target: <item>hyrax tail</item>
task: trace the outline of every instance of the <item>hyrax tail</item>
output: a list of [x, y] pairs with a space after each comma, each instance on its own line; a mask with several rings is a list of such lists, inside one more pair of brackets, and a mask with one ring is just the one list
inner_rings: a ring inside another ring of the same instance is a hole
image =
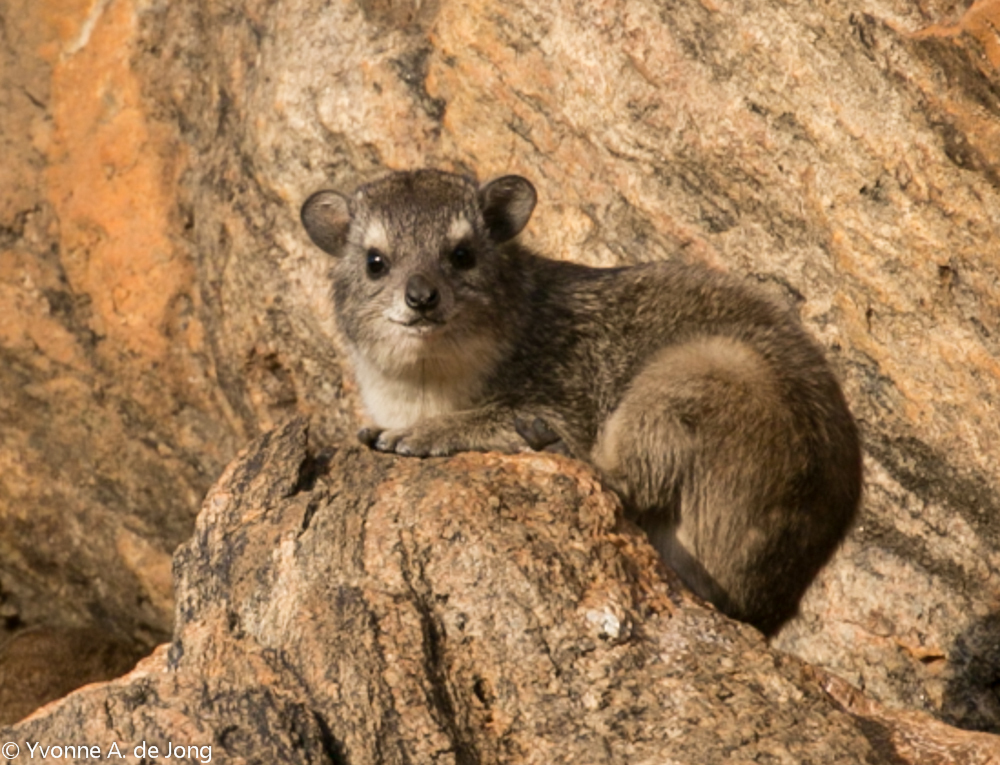
[[860, 455], [855, 427], [839, 388], [818, 351], [810, 345], [801, 348], [801, 358], [784, 358], [797, 366], [788, 370], [741, 340], [724, 337], [706, 337], [661, 350], [639, 373], [602, 428], [593, 452], [593, 462], [619, 493], [662, 556], [692, 590], [727, 613], [771, 633], [795, 613], [805, 589], [839, 544], [852, 520], [860, 498]]

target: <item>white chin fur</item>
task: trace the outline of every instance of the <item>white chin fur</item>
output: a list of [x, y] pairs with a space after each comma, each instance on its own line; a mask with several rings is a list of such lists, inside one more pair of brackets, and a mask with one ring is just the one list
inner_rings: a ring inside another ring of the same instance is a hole
[[375, 354], [364, 355], [355, 347], [352, 354], [355, 373], [365, 407], [376, 425], [382, 428], [408, 427], [424, 419], [473, 407], [487, 378], [504, 353], [497, 338], [488, 333], [471, 336], [456, 336], [443, 326], [426, 328], [420, 330], [389, 323], [379, 342], [368, 344], [374, 346]]

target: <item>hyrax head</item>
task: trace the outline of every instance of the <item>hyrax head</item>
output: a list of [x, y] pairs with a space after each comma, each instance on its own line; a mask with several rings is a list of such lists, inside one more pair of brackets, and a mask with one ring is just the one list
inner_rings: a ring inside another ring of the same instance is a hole
[[533, 186], [519, 176], [505, 176], [479, 187], [464, 177], [433, 170], [396, 173], [361, 187], [349, 198], [332, 191], [321, 191], [308, 198], [300, 212], [303, 224], [313, 242], [336, 259], [332, 273], [338, 322], [354, 348], [386, 371], [461, 353], [495, 332], [496, 322], [502, 322], [505, 282], [500, 244], [516, 236], [526, 224], [537, 200]]

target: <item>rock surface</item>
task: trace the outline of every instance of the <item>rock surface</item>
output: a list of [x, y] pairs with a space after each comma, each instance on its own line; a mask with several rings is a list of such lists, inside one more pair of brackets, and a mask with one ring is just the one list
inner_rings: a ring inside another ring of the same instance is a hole
[[13, 724], [32, 712], [40, 705], [60, 698], [83, 685], [123, 674], [132, 669], [140, 657], [134, 649], [107, 631], [96, 628], [58, 628], [36, 626], [18, 631], [0, 645], [0, 726]]
[[816, 5], [772, 0], [432, 1], [250, 0], [226, 4], [124, 0], [0, 0], [0, 504], [0, 618], [8, 631], [38, 624], [103, 630], [131, 650], [148, 650], [171, 632], [170, 554], [190, 533], [201, 496], [241, 443], [296, 412], [312, 416], [316, 441], [337, 444], [354, 429], [356, 398], [332, 336], [325, 256], [309, 245], [296, 220], [302, 199], [321, 186], [351, 187], [388, 169], [430, 164], [488, 175], [518, 171], [536, 183], [542, 201], [526, 237], [549, 255], [602, 265], [677, 256], [747, 273], [791, 302], [828, 350], [864, 430], [868, 485], [864, 517], [775, 646], [834, 671], [889, 708], [922, 710], [962, 727], [1000, 732], [1000, 415], [1000, 1], [835, 0]]
[[[939, 763], [995, 763], [1000, 737], [958, 731], [917, 716], [893, 718], [800, 661], [768, 648], [759, 634], [700, 605], [680, 589], [643, 538], [619, 522], [618, 503], [581, 464], [553, 456], [468, 455], [423, 461], [386, 457], [353, 446], [310, 455], [304, 424], [296, 420], [264, 437], [233, 463], [207, 498], [193, 538], [175, 556], [177, 621], [175, 638], [123, 679], [83, 689], [0, 735], [25, 749], [69, 743], [96, 746], [103, 755], [116, 745], [129, 762], [153, 760], [182, 748], [184, 762], [267, 763], [623, 763], [686, 762]], [[74, 749], [69, 761], [91, 761]]]
[[0, 5], [0, 109], [0, 374], [0, 614], [7, 628], [41, 624], [97, 628], [146, 653], [171, 634], [170, 554], [190, 533], [201, 497], [245, 438], [238, 418], [230, 416], [213, 377], [211, 360], [196, 312], [195, 262], [179, 241], [183, 228], [175, 208], [184, 155], [172, 126], [153, 120], [130, 57], [137, 52], [137, 7], [128, 2], [4, 0]]

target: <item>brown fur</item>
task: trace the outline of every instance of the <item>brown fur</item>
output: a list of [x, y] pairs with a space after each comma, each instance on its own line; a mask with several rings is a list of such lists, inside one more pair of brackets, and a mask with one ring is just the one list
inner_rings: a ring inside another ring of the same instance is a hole
[[[314, 194], [303, 207], [303, 222], [314, 241], [336, 257], [333, 269], [335, 307], [373, 424], [358, 435], [375, 449], [418, 456], [443, 455], [463, 450], [542, 448], [551, 442], [598, 467], [665, 559], [692, 589], [726, 612], [771, 633], [795, 613], [803, 592], [840, 542], [855, 515], [861, 496], [861, 458], [856, 428], [839, 387], [819, 349], [791, 315], [733, 277], [673, 261], [619, 269], [595, 269], [542, 258], [509, 241], [524, 227], [534, 207], [535, 191], [525, 179], [510, 175], [479, 188], [466, 178], [433, 171], [395, 174], [359, 189], [349, 200], [331, 191]], [[372, 276], [366, 264], [374, 257], [388, 266]]]

